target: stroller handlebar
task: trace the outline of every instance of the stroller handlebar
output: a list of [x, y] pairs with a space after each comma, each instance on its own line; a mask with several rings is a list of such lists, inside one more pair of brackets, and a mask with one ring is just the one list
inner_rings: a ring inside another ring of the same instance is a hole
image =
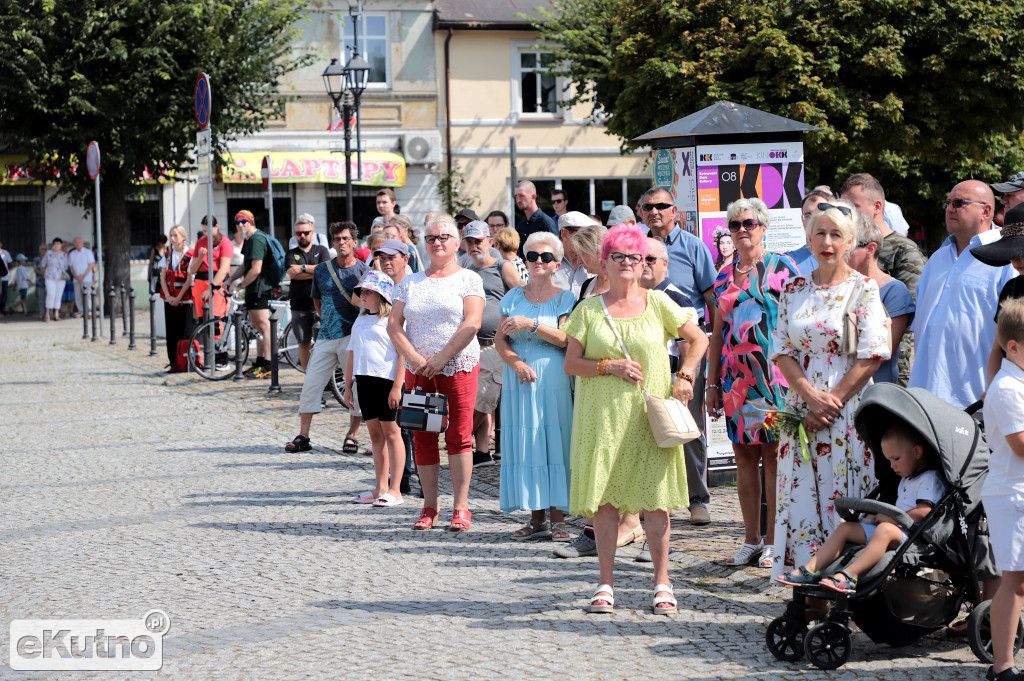
[[862, 514], [884, 514], [894, 519], [905, 530], [909, 532], [914, 527], [914, 522], [912, 518], [896, 506], [872, 499], [845, 497], [835, 499], [835, 506], [841, 517], [846, 521], [857, 522]]

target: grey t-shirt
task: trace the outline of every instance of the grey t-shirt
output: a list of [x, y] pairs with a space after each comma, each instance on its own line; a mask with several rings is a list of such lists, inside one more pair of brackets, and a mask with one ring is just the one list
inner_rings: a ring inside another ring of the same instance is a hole
[[509, 289], [502, 276], [502, 268], [506, 261], [499, 258], [491, 265], [483, 268], [469, 267], [471, 271], [475, 272], [482, 278], [485, 295], [485, 307], [483, 312], [481, 326], [476, 338], [483, 340], [493, 340], [500, 318], [500, 302]]

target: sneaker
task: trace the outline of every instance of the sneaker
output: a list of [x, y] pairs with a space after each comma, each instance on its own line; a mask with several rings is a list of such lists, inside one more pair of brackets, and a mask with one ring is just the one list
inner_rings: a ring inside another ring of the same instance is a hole
[[577, 538], [567, 545], [558, 548], [553, 551], [553, 555], [560, 558], [576, 558], [597, 555], [596, 539], [587, 535], [584, 531]]
[[475, 468], [494, 465], [494, 461], [489, 452], [473, 451], [473, 467]]
[[694, 506], [690, 511], [690, 517], [689, 521], [691, 525], [698, 526], [702, 526], [710, 524], [711, 518], [707, 508], [702, 506]]

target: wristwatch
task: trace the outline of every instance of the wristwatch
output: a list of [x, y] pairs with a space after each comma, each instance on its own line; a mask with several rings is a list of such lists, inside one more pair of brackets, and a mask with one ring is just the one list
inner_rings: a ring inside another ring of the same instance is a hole
[[307, 267], [306, 264], [303, 264], [301, 268], [302, 273], [303, 272], [306, 272]]

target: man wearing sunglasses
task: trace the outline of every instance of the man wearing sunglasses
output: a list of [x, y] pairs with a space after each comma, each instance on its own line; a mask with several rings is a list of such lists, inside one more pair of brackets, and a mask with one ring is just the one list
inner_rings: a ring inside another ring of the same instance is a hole
[[525, 218], [517, 223], [515, 228], [520, 237], [520, 243], [519, 256], [523, 257], [523, 246], [530, 235], [536, 232], [546, 230], [557, 235], [559, 231], [554, 220], [538, 208], [537, 201], [537, 191], [535, 185], [526, 179], [515, 186], [514, 198], [517, 208], [524, 213]]
[[964, 408], [980, 398], [986, 387], [986, 364], [995, 339], [995, 318], [999, 295], [1004, 284], [1016, 274], [1011, 266], [994, 267], [983, 263], [966, 252], [978, 246], [995, 242], [1000, 236], [999, 231], [991, 228], [995, 201], [991, 187], [979, 181], [969, 180], [957, 184], [942, 203], [949, 237], [928, 260], [920, 277], [916, 291], [917, 311], [911, 327], [915, 336], [915, 359], [908, 386], [926, 388], [938, 397], [960, 408]]
[[[641, 216], [649, 231], [649, 236], [663, 243], [665, 261], [656, 261], [667, 268], [667, 280], [679, 290], [696, 310], [702, 324], [705, 306], [713, 310], [712, 290], [717, 273], [709, 249], [701, 240], [679, 227], [676, 222], [678, 212], [671, 194], [663, 188], [655, 187], [644, 193], [641, 203]], [[706, 483], [707, 456], [705, 435], [684, 445], [690, 503], [690, 523], [694, 525], [708, 525], [711, 521], [707, 505], [711, 497]], [[704, 403], [704, 385], [706, 378], [706, 358], [701, 361], [693, 380], [694, 396], [687, 405], [699, 423], [703, 423]]]
[[551, 199], [552, 208], [555, 214], [554, 219], [557, 220], [568, 212], [568, 200], [566, 192], [561, 189], [554, 189], [551, 194]]
[[482, 277], [485, 297], [485, 304], [480, 327], [477, 334], [480, 350], [477, 394], [473, 418], [473, 429], [476, 446], [473, 453], [473, 467], [490, 465], [494, 463], [490, 451], [490, 441], [494, 426], [494, 413], [500, 397], [504, 364], [494, 345], [494, 338], [500, 318], [500, 303], [505, 294], [511, 289], [522, 285], [517, 268], [512, 262], [496, 258], [491, 254], [492, 242], [487, 224], [481, 221], [473, 221], [466, 225], [463, 231], [463, 246], [472, 263], [469, 269]]

